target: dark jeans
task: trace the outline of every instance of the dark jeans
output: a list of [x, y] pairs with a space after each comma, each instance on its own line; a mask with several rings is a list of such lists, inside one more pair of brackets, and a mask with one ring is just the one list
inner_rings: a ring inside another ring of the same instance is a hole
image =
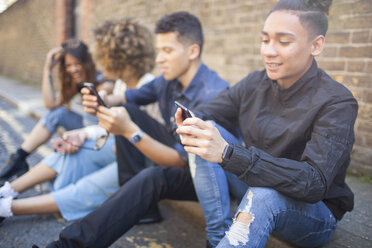
[[[152, 206], [162, 199], [187, 200], [197, 200], [196, 195], [192, 181], [189, 168], [163, 167], [159, 166], [144, 168], [140, 169], [132, 163], [143, 161], [139, 156], [137, 157], [139, 151], [126, 141], [118, 138], [117, 141], [120, 141], [120, 152], [132, 157], [126, 158], [123, 154], [119, 155], [119, 150], [117, 150], [118, 156], [122, 161], [129, 162], [131, 166], [125, 170], [124, 184], [119, 190], [97, 209], [82, 219], [75, 222], [71, 225], [67, 227], [61, 232], [59, 240], [48, 245], [48, 247], [106, 247], [110, 245], [114, 242], [134, 225], [147, 211]], [[156, 129], [153, 132], [160, 136], [165, 129], [159, 123], [157, 128], [148, 118], [152, 119], [137, 108], [132, 106], [128, 107], [126, 106], [133, 120], [146, 132], [148, 128]], [[170, 145], [163, 140], [165, 136], [163, 136], [158, 139], [162, 143]], [[143, 120], [148, 120], [141, 124], [138, 123]], [[123, 147], [130, 148], [131, 153]], [[164, 130], [156, 130], [161, 127]]]
[[[124, 184], [143, 169], [146, 167], [145, 156], [128, 140], [122, 136], [116, 136], [116, 153], [119, 171], [119, 184], [122, 185]], [[145, 112], [139, 109], [137, 105], [131, 104], [124, 104], [125, 107], [133, 122], [135, 122], [146, 134], [150, 136], [154, 139], [172, 148], [177, 141], [175, 139], [164, 126], [152, 118]]]

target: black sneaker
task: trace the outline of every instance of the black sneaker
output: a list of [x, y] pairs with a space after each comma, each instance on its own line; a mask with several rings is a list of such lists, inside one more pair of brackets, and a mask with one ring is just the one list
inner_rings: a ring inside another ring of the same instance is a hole
[[137, 223], [138, 224], [147, 224], [161, 222], [163, 219], [161, 215], [157, 205], [152, 206], [147, 212]]
[[20, 176], [27, 172], [29, 170], [29, 166], [25, 159], [21, 159], [16, 156], [15, 154], [11, 154], [11, 155], [8, 161], [1, 171], [0, 174], [0, 180], [1, 182], [10, 181], [15, 178]]

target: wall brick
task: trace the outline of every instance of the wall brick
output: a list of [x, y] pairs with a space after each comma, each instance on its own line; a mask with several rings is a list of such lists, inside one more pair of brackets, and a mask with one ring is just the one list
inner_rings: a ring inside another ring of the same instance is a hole
[[372, 149], [372, 137], [371, 133], [365, 133], [364, 137], [365, 141], [364, 147], [366, 147]]
[[360, 121], [358, 125], [358, 130], [362, 131], [371, 132], [372, 132], [372, 106], [369, 104], [364, 104], [360, 103], [359, 106], [358, 113], [358, 117]]
[[339, 47], [337, 46], [332, 45], [334, 44], [329, 44], [327, 40], [326, 43], [325, 48], [319, 57], [321, 58], [324, 57], [338, 57], [339, 53]]
[[372, 1], [370, 0], [362, 0], [364, 1], [360, 1], [356, 2], [354, 6], [353, 7], [355, 13], [362, 14], [368, 14], [372, 13]]
[[372, 89], [367, 89], [363, 91], [363, 102], [368, 104], [372, 104]]
[[347, 64], [347, 69], [345, 69], [349, 72], [365, 72], [366, 64], [366, 62], [365, 61], [361, 61], [357, 60], [359, 61], [348, 61]]
[[336, 32], [328, 32], [326, 36], [326, 42], [329, 43], [338, 43], [342, 44], [349, 43], [350, 36], [351, 36], [350, 32], [340, 31]]
[[330, 72], [330, 73], [335, 79], [337, 81], [349, 86], [362, 88], [366, 88], [371, 86], [372, 75], [366, 74], [368, 73], [362, 75], [356, 74], [357, 75], [347, 74], [333, 74], [333, 72]]
[[368, 120], [364, 121], [366, 120], [360, 120], [358, 124], [358, 131], [359, 131], [372, 134], [372, 121]]
[[371, 27], [372, 19], [372, 15], [371, 13], [368, 15], [352, 16], [345, 18], [344, 23], [344, 28], [347, 29], [354, 29], [369, 28]]
[[343, 61], [339, 61], [323, 59], [319, 59], [318, 62], [319, 66], [323, 69], [327, 71], [344, 71], [345, 69], [346, 63]]
[[344, 3], [343, 3], [340, 1], [337, 2], [335, 1], [330, 9], [330, 15], [332, 16], [336, 16], [349, 15], [354, 13], [354, 2]]
[[365, 46], [349, 46], [341, 47], [340, 50], [340, 55], [341, 57], [358, 58], [364, 58], [362, 57], [372, 58], [372, 45], [367, 45]]
[[369, 41], [370, 33], [371, 32], [367, 29], [362, 31], [357, 31], [353, 32], [352, 37], [352, 43], [358, 44], [361, 43], [368, 43]]

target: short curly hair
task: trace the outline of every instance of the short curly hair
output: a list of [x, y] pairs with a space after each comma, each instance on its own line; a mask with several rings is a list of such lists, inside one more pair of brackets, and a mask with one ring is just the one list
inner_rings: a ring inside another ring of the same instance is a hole
[[124, 18], [122, 19], [105, 21], [102, 25], [98, 26], [93, 32], [95, 42], [93, 54], [94, 58], [98, 65], [102, 67], [103, 70], [122, 79], [127, 80], [130, 78], [141, 78], [146, 72], [151, 72], [155, 64], [155, 50], [153, 44], [153, 37], [149, 29], [131, 18]]

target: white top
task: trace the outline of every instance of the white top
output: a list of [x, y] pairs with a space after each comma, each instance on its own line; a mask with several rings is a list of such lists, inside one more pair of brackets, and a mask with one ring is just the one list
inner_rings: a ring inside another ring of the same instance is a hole
[[[155, 103], [149, 104], [145, 106], [141, 106], [142, 111], [143, 110], [153, 118], [162, 124], [164, 124], [165, 123], [160, 112], [160, 110], [157, 102]], [[104, 135], [107, 133], [106, 130], [98, 125], [91, 125], [93, 126], [88, 126], [84, 128], [84, 129], [87, 134], [87, 138], [95, 140]], [[116, 95], [124, 96], [127, 87], [126, 83], [119, 79], [115, 80], [115, 85], [113, 90], [113, 94]], [[145, 84], [151, 81], [156, 77], [150, 73], [146, 73], [146, 74], [142, 76], [137, 85], [136, 88], [139, 88]]]

